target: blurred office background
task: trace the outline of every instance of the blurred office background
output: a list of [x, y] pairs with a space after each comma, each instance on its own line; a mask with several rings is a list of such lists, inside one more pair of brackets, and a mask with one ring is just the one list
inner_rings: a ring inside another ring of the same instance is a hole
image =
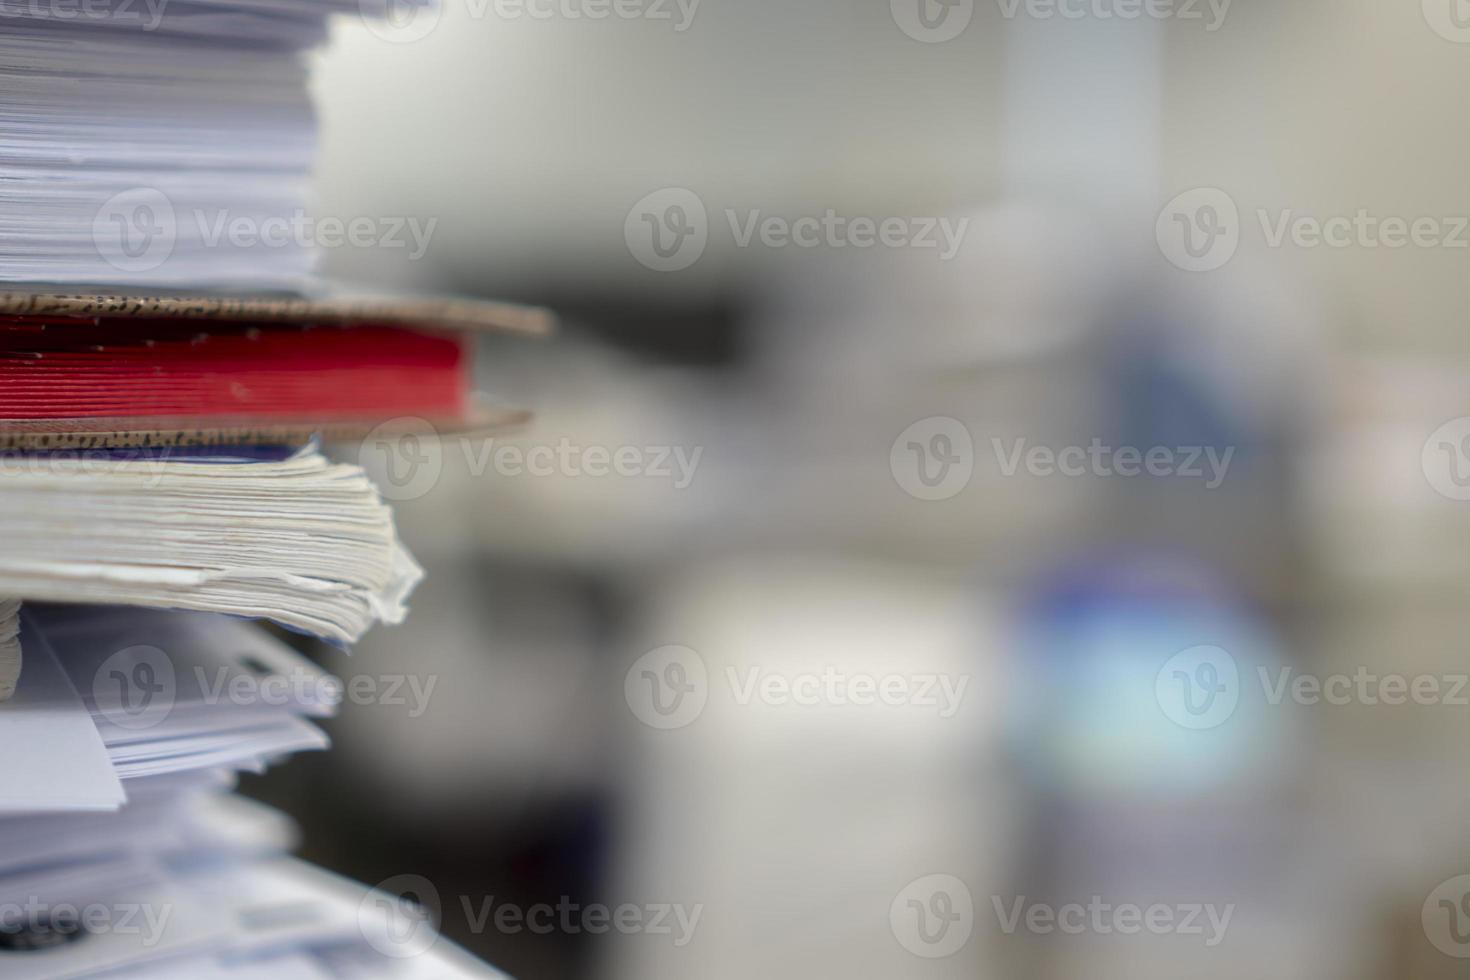
[[[477, 371], [485, 391], [538, 411], [536, 426], [494, 445], [699, 449], [693, 480], [506, 472], [447, 441], [430, 488], [398, 503], [402, 532], [430, 572], [409, 622], [327, 662], [345, 676], [405, 673], [438, 681], [425, 705], [350, 704], [332, 729], [337, 748], [251, 783], [301, 819], [309, 856], [370, 882], [410, 873], [432, 882], [447, 934], [521, 977], [1456, 977], [1465, 971], [1453, 878], [1470, 871], [1470, 706], [1267, 703], [1258, 675], [1454, 677], [1470, 670], [1470, 503], [1456, 499], [1460, 459], [1434, 472], [1431, 434], [1470, 411], [1470, 248], [1439, 244], [1273, 245], [1258, 215], [1431, 217], [1448, 233], [1470, 209], [1470, 133], [1455, 120], [1470, 68], [1454, 4], [1303, 0], [1173, 5], [1175, 17], [1106, 17], [1130, 3], [1067, 4], [1082, 17], [1043, 17], [1008, 3], [707, 1], [657, 17], [515, 16], [516, 7], [451, 0], [421, 38], [343, 23], [321, 66], [321, 213], [437, 219], [423, 258], [384, 248], [331, 251], [325, 268], [347, 281], [542, 303], [564, 313], [554, 341], [487, 338]], [[740, 246], [725, 211], [739, 214], [967, 219], [960, 250]], [[951, 715], [913, 705], [740, 703], [732, 688], [749, 672], [965, 678], [964, 697]], [[1224, 937], [1004, 928], [1016, 900], [1057, 908], [1098, 898], [1116, 904], [1233, 907]], [[540, 902], [702, 906], [694, 937], [556, 929], [548, 936], [474, 921], [486, 898], [524, 908]], [[1003, 451], [1026, 446], [1195, 447], [1231, 460], [1224, 480], [1009, 470]], [[685, 188], [707, 209], [708, 247], [689, 268], [661, 273], [640, 262], [625, 231], [634, 204], [662, 188]], [[1171, 658], [1200, 646], [1226, 650], [1239, 673], [1239, 707], [1221, 723], [1192, 728], [1175, 720], [1155, 684]], [[682, 728], [647, 724], [625, 681], [670, 646], [694, 652], [708, 703]], [[1230, 261], [1205, 272], [1165, 241], [1173, 200], [1201, 188], [1238, 209]], [[970, 436], [963, 487], [931, 493], [904, 471], [909, 431], [922, 452]], [[923, 32], [943, 12], [971, 20], [942, 43]], [[925, 928], [953, 918], [952, 949]]]

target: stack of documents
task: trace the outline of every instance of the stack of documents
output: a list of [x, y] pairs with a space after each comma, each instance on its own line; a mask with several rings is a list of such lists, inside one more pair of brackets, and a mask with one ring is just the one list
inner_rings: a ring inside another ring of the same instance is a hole
[[88, 976], [444, 978], [496, 976], [434, 935], [425, 911], [399, 898], [366, 890], [289, 858], [295, 828], [282, 814], [230, 794], [236, 772], [257, 772], [293, 753], [325, 749], [329, 740], [315, 722], [335, 712], [343, 686], [287, 646], [258, 621], [346, 644], [377, 621], [398, 622], [421, 571], [398, 541], [390, 510], [359, 467], [328, 462], [312, 444], [297, 450], [250, 446], [158, 454], [148, 450], [10, 454], [0, 458], [0, 589], [0, 653], [9, 658], [11, 698], [0, 706], [0, 793], [0, 977], [45, 980]]
[[342, 685], [254, 624], [216, 614], [29, 604], [21, 615], [28, 663], [13, 699], [0, 710], [0, 730], [16, 750], [0, 756], [0, 977], [42, 980], [99, 975], [133, 977], [345, 977], [429, 978], [496, 976], [426, 931], [423, 913], [392, 896], [375, 894], [285, 856], [295, 841], [294, 827], [281, 813], [231, 794], [234, 772], [257, 771], [289, 753], [325, 748], [327, 739], [311, 720], [334, 712]]
[[202, 610], [262, 618], [340, 643], [355, 641], [376, 621], [399, 623], [405, 614], [404, 600], [422, 573], [397, 540], [390, 510], [360, 467], [330, 463], [314, 449], [241, 448], [193, 455], [177, 452], [0, 455], [0, 526], [6, 546], [0, 550], [0, 596]]
[[336, 298], [315, 284], [308, 186], [316, 137], [305, 62], [334, 12], [385, 17], [389, 0], [0, 0], [0, 390], [0, 746], [0, 977], [10, 980], [77, 978], [447, 980], [498, 975], [443, 942], [414, 902], [362, 888], [289, 858], [296, 830], [284, 815], [232, 794], [236, 773], [258, 771], [294, 753], [328, 747], [317, 721], [336, 710], [343, 687], [281, 642], [278, 628], [348, 646], [376, 623], [399, 623], [421, 571], [399, 541], [390, 508], [360, 467], [331, 462], [316, 448], [319, 435], [379, 438], [418, 466], [420, 438], [487, 424], [515, 424], [524, 414], [483, 410], [469, 389], [468, 335], [483, 328], [543, 331], [544, 316], [493, 304]]
[[[308, 92], [304, 52], [324, 39], [328, 15], [338, 6], [321, 0], [92, 0], [83, 3], [0, 0], [0, 281], [274, 288], [298, 287], [309, 280], [313, 263], [310, 237], [300, 231], [307, 209], [316, 130]], [[372, 1], [349, 9], [375, 13]]]

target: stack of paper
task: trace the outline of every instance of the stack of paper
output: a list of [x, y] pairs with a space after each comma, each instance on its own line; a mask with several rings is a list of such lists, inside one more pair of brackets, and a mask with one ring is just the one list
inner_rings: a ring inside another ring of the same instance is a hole
[[[276, 288], [300, 287], [312, 270], [311, 236], [304, 231], [316, 134], [303, 53], [325, 38], [327, 16], [340, 5], [318, 0], [88, 0], [84, 3], [0, 0], [0, 281]], [[374, 12], [373, 3], [353, 4], [348, 9]]]
[[261, 622], [347, 646], [376, 623], [398, 623], [421, 571], [398, 540], [391, 511], [360, 467], [331, 462], [316, 449], [319, 434], [418, 441], [443, 430], [519, 421], [519, 413], [481, 411], [470, 392], [466, 333], [486, 327], [540, 331], [544, 316], [498, 305], [331, 298], [311, 280], [315, 240], [308, 198], [315, 134], [304, 61], [335, 10], [382, 17], [390, 0], [0, 0], [0, 284], [0, 334], [0, 746], [0, 977], [39, 980], [81, 977], [408, 980], [498, 976], [437, 938], [417, 905], [352, 884], [288, 858], [295, 829], [279, 812], [231, 795], [235, 775], [328, 743], [315, 721], [334, 712], [343, 688], [277, 639]]
[[293, 824], [277, 811], [229, 794], [235, 771], [258, 771], [286, 753], [326, 747], [326, 738], [311, 720], [334, 712], [342, 685], [255, 625], [214, 614], [32, 604], [23, 613], [22, 639], [29, 661], [14, 698], [0, 712], [0, 731], [17, 750], [0, 755], [0, 977], [54, 980], [102, 974], [135, 977], [486, 977], [495, 975], [434, 936], [421, 911], [392, 896], [375, 894], [284, 856], [296, 839]]
[[288, 627], [343, 643], [355, 640], [375, 621], [400, 622], [405, 614], [404, 600], [422, 573], [397, 540], [390, 510], [359, 467], [330, 463], [314, 449], [291, 451], [266, 448], [196, 456], [142, 452], [0, 456], [0, 525], [6, 545], [0, 552], [0, 596], [203, 610], [270, 619]]
[[336, 710], [343, 686], [266, 631], [258, 619], [345, 644], [379, 620], [398, 622], [420, 571], [397, 538], [390, 510], [359, 467], [328, 462], [312, 445], [296, 450], [256, 447], [164, 453], [118, 449], [87, 453], [13, 453], [0, 458], [0, 573], [1, 650], [11, 657], [13, 696], [0, 707], [0, 838], [0, 976], [38, 980], [99, 975], [269, 977], [483, 977], [496, 975], [438, 940], [422, 910], [393, 896], [370, 892], [288, 858], [295, 831], [282, 814], [230, 795], [235, 772], [256, 772], [292, 753], [327, 748], [327, 738], [314, 722]]

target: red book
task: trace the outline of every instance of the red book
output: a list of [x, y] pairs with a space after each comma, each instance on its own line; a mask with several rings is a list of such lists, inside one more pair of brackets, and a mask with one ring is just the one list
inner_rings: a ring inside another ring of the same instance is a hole
[[[471, 395], [472, 334], [485, 327], [541, 332], [547, 324], [541, 313], [490, 304], [374, 303], [279, 300], [145, 300], [99, 297], [41, 297], [43, 311], [13, 312], [18, 298], [0, 293], [0, 445], [93, 445], [103, 442], [185, 444], [300, 437], [316, 431], [357, 435], [394, 420], [422, 420], [452, 430], [512, 420], [486, 416]], [[77, 304], [84, 302], [99, 312], [85, 316]]]
[[307, 327], [155, 320], [69, 322], [27, 317], [0, 317], [0, 419], [13, 420], [167, 416], [319, 419], [324, 422], [380, 420], [402, 414], [455, 420], [466, 416], [468, 344], [463, 334], [427, 334], [401, 328], [368, 325]]

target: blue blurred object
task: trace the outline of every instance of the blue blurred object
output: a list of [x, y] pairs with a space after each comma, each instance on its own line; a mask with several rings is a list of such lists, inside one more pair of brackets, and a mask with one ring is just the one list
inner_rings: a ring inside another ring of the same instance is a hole
[[1121, 555], [1074, 562], [1036, 589], [1023, 608], [1013, 731], [1025, 772], [1049, 790], [1068, 796], [1199, 796], [1229, 785], [1249, 770], [1253, 779], [1272, 769], [1285, 739], [1284, 707], [1270, 705], [1262, 677], [1274, 677], [1283, 662], [1269, 627], [1201, 562], [1157, 555]]
[[1154, 445], [1210, 447], [1218, 454], [1233, 451], [1236, 463], [1245, 467], [1270, 439], [1270, 433], [1260, 429], [1264, 421], [1242, 404], [1236, 377], [1240, 370], [1231, 363], [1201, 355], [1201, 349], [1209, 349], [1202, 326], [1197, 331], [1183, 326], [1171, 317], [1143, 317], [1132, 320], [1115, 336], [1103, 365], [1108, 388], [1117, 393], [1121, 444], [1145, 447]]

